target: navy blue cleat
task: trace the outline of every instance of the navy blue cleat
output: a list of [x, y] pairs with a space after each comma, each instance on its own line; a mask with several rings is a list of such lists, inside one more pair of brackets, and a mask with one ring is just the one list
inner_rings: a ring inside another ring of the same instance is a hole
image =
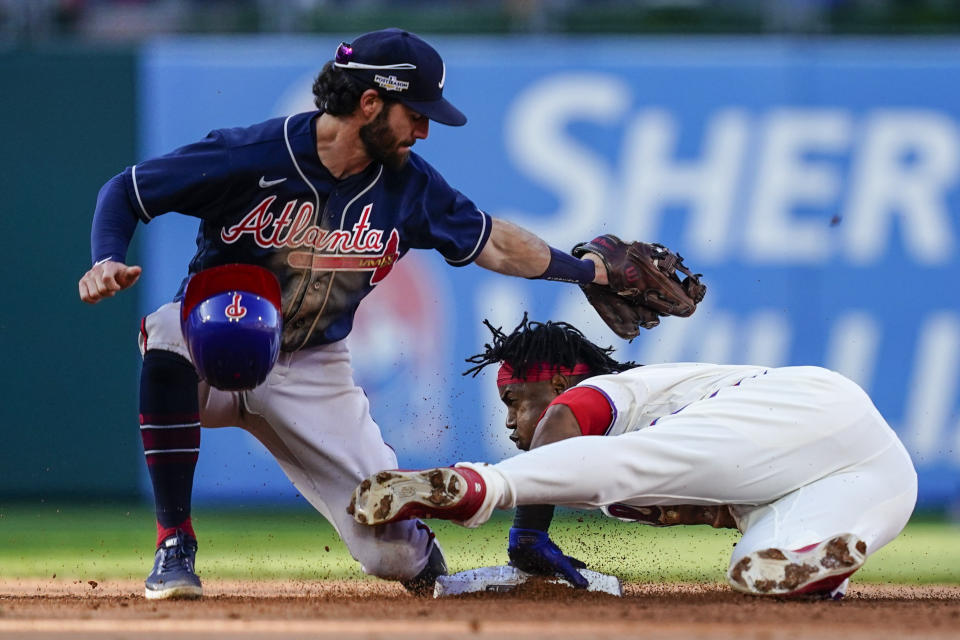
[[187, 536], [181, 531], [177, 531], [176, 535], [169, 537], [162, 542], [156, 553], [153, 569], [145, 582], [145, 595], [146, 599], [199, 598], [202, 594], [202, 584], [194, 570], [197, 547], [196, 540]]
[[401, 582], [402, 586], [412, 595], [420, 597], [429, 597], [434, 595], [434, 589], [437, 577], [448, 574], [448, 569], [443, 552], [435, 538], [431, 540], [432, 547], [429, 555], [427, 564], [417, 576]]

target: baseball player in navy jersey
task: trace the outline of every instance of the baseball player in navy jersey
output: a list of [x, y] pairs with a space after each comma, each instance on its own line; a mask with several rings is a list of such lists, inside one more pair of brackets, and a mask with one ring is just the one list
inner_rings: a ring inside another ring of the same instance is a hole
[[128, 168], [105, 184], [98, 195], [91, 236], [93, 267], [79, 280], [80, 299], [93, 304], [135, 284], [142, 270], [124, 262], [135, 227], [169, 211], [200, 218], [196, 252], [187, 274], [239, 262], [264, 267], [277, 276], [281, 287], [283, 324], [280, 354], [267, 379], [255, 389], [228, 393], [198, 379], [177, 317], [183, 291], [143, 320], [140, 338], [143, 361], [140, 389], [141, 433], [156, 500], [158, 538], [154, 567], [146, 581], [147, 598], [197, 597], [202, 586], [193, 569], [197, 544], [191, 521], [191, 492], [202, 427], [238, 425], [256, 436], [275, 457], [294, 485], [333, 525], [366, 573], [403, 582], [413, 593], [429, 593], [436, 576], [446, 571], [443, 556], [430, 531], [420, 523], [406, 521], [375, 529], [358, 525], [345, 512], [352, 489], [362, 478], [379, 469], [397, 467], [397, 460], [372, 419], [364, 392], [353, 381], [346, 339], [360, 301], [386, 278], [398, 259], [411, 249], [437, 249], [453, 267], [474, 263], [491, 270], [515, 276], [604, 284], [607, 272], [594, 254], [578, 259], [552, 248], [531, 233], [482, 211], [410, 148], [428, 136], [430, 121], [460, 127], [467, 118], [442, 96], [447, 72], [439, 53], [414, 34], [392, 29], [368, 33], [340, 46], [316, 78], [313, 89], [317, 110], [266, 121], [249, 127], [216, 130], [198, 142]]
[[506, 427], [523, 453], [494, 465], [471, 463], [418, 471], [383, 471], [368, 478], [357, 488], [348, 510], [358, 522], [374, 525], [415, 517], [445, 518], [473, 528], [487, 521], [494, 509], [518, 509], [507, 547], [512, 565], [532, 573], [558, 574], [577, 586], [588, 585], [578, 570], [586, 565], [563, 554], [547, 535], [554, 505], [602, 510], [609, 516], [653, 525], [700, 524], [739, 529], [743, 535], [731, 556], [727, 578], [733, 589], [753, 595], [838, 597], [844, 593], [850, 575], [904, 528], [916, 503], [917, 479], [909, 454], [859, 386], [838, 374], [818, 367], [772, 367], [683, 363], [642, 366], [617, 362], [567, 323], [530, 323], [525, 319], [510, 336], [492, 328], [494, 341], [472, 360], [474, 373], [491, 364], [500, 364], [496, 385], [507, 412]]

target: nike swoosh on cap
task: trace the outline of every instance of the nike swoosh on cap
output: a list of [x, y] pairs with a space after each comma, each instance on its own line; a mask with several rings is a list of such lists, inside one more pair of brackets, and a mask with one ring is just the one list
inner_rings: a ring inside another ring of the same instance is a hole
[[283, 182], [287, 180], [287, 178], [282, 178], [268, 181], [265, 176], [262, 176], [259, 181], [259, 188], [266, 188]]

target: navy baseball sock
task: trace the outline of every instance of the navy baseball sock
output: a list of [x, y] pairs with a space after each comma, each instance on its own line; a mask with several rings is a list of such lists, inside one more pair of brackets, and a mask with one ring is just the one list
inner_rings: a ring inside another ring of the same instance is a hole
[[190, 517], [193, 478], [199, 452], [200, 438], [199, 406], [197, 389], [198, 377], [192, 364], [177, 354], [160, 350], [149, 350], [144, 356], [140, 382], [140, 427], [145, 456], [154, 489], [158, 532], [158, 545], [178, 529], [195, 538]]
[[555, 509], [554, 505], [521, 505], [516, 508], [513, 527], [521, 529], [531, 529], [548, 532], [554, 513]]

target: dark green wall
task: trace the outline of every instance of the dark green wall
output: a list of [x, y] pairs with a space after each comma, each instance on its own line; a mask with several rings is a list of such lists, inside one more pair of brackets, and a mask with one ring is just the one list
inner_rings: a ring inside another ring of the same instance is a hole
[[90, 265], [89, 236], [92, 213], [99, 186], [135, 159], [135, 58], [132, 51], [55, 50], [0, 52], [0, 231], [5, 245], [2, 261], [3, 302], [0, 306], [0, 394], [0, 497], [29, 499], [73, 495], [122, 498], [138, 494], [137, 478], [142, 461], [139, 443], [136, 394], [138, 372], [136, 295], [132, 291], [91, 307], [79, 300], [77, 282]]

